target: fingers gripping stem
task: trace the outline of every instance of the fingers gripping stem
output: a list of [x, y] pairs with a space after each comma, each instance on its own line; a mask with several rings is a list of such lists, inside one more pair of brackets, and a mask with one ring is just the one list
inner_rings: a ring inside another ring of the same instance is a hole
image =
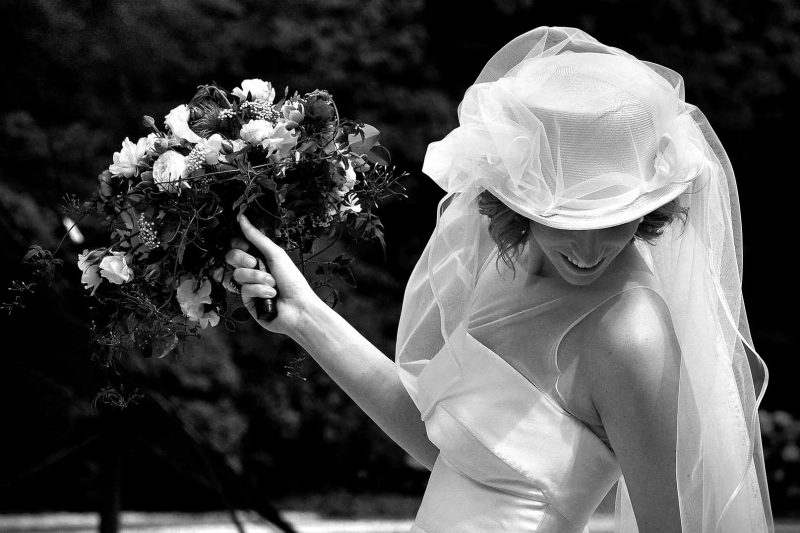
[[[275, 300], [275, 298], [262, 298], [258, 297], [254, 298], [257, 319], [269, 322], [277, 317], [277, 306]], [[257, 262], [257, 267], [260, 271], [269, 272], [261, 258], [256, 258]]]

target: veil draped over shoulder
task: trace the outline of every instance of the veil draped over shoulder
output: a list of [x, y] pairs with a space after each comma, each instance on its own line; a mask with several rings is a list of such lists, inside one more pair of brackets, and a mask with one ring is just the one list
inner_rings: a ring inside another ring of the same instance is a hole
[[[487, 63], [459, 106], [460, 126], [441, 141], [430, 144], [423, 170], [447, 192], [438, 207], [436, 227], [408, 283], [400, 319], [396, 360], [401, 378], [424, 418], [459, 378], [461, 371], [456, 356], [464, 342], [469, 309], [479, 269], [494, 247], [478, 208], [478, 196], [486, 189], [519, 214], [553, 227], [568, 229], [603, 228], [634, 220], [675, 198], [689, 211], [685, 225], [675, 220], [652, 245], [636, 243], [662, 287], [681, 349], [675, 473], [684, 533], [773, 531], [757, 411], [768, 381], [767, 368], [753, 348], [741, 292], [742, 240], [737, 189], [729, 158], [702, 112], [684, 100], [683, 78], [670, 69], [638, 60], [624, 51], [604, 45], [578, 29], [541, 27], [522, 35], [507, 44]], [[615, 532], [638, 532], [625, 482], [621, 477], [617, 490]], [[426, 382], [425, 367], [435, 355], [449, 371], [449, 379]], [[546, 101], [548, 84], [555, 84], [567, 104]], [[562, 73], [575, 70], [590, 73], [583, 84]], [[638, 120], [641, 105], [654, 110], [646, 121]], [[629, 80], [623, 88], [608, 85], [615, 76]], [[587, 92], [600, 95], [582, 107]]]

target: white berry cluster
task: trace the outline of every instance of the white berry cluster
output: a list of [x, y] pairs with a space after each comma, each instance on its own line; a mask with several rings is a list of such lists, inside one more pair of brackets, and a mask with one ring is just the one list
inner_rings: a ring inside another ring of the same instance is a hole
[[187, 173], [191, 174], [193, 172], [202, 168], [203, 164], [205, 163], [206, 157], [211, 150], [208, 146], [204, 146], [197, 143], [186, 157], [186, 167]]
[[141, 213], [138, 219], [138, 223], [140, 230], [139, 236], [142, 243], [146, 248], [151, 249], [158, 247], [161, 244], [153, 222], [147, 220], [145, 214]]
[[241, 108], [244, 110], [249, 110], [250, 115], [255, 119], [260, 120], [266, 120], [272, 122], [274, 125], [281, 116], [279, 112], [273, 109], [269, 103], [265, 101], [245, 101], [241, 103]]

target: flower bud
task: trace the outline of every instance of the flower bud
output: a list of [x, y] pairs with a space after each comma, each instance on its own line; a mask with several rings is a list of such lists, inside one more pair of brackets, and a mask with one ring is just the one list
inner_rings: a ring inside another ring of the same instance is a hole
[[148, 115], [144, 115], [142, 119], [142, 122], [145, 127], [155, 129], [155, 122], [154, 118]]
[[116, 184], [119, 180], [112, 175], [110, 171], [105, 170], [98, 175], [99, 187], [99, 192], [100, 196], [103, 200], [107, 200], [113, 197], [116, 193]]
[[155, 139], [154, 144], [155, 149], [158, 153], [162, 153], [166, 152], [169, 148], [169, 140], [165, 138], [162, 137]]

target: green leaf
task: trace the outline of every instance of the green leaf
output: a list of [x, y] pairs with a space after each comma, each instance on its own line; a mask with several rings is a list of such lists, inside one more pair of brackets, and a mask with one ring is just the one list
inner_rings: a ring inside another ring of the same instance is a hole
[[391, 163], [391, 158], [389, 152], [386, 148], [378, 144], [372, 147], [372, 148], [366, 155], [370, 162], [382, 165], [387, 166]]
[[28, 251], [25, 255], [23, 259], [24, 262], [30, 261], [34, 257], [43, 253], [42, 247], [38, 245], [31, 245]]
[[358, 154], [367, 154], [375, 146], [379, 139], [380, 133], [375, 127], [365, 124], [363, 128], [363, 135], [359, 134], [352, 134], [348, 136], [348, 141], [351, 151]]
[[133, 206], [136, 206], [144, 200], [144, 194], [141, 192], [135, 192], [127, 195], [128, 202]]
[[160, 359], [163, 358], [171, 353], [178, 343], [178, 337], [173, 333], [168, 333], [168, 334], [155, 337], [152, 342], [151, 352], [151, 356], [154, 356]]

